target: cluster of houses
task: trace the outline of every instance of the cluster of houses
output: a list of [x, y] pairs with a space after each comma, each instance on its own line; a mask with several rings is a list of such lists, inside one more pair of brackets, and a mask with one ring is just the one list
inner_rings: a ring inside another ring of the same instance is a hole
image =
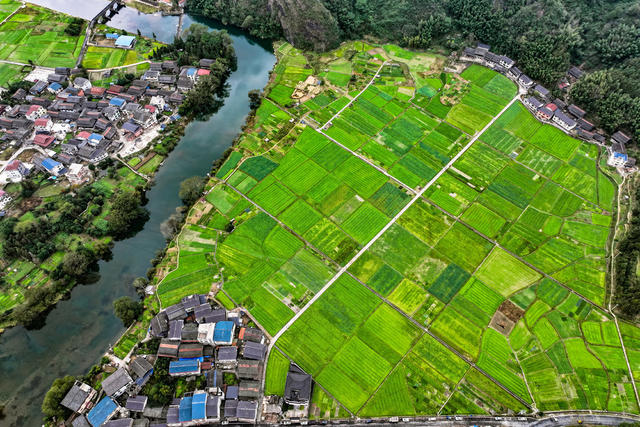
[[[594, 125], [585, 118], [586, 112], [576, 105], [572, 104], [569, 105], [559, 98], [553, 98], [550, 90], [535, 82], [515, 66], [515, 61], [503, 55], [498, 55], [490, 51], [490, 46], [478, 42], [476, 48], [468, 47], [464, 49], [463, 59], [480, 63], [505, 75], [529, 92], [529, 96], [523, 99], [523, 104], [541, 121], [550, 123], [570, 134], [578, 137], [586, 141], [604, 145], [606, 138], [602, 133], [597, 132]], [[630, 169], [635, 167], [635, 159], [627, 156], [624, 146], [632, 139], [618, 130], [611, 138], [612, 145], [607, 147], [609, 155], [608, 164], [615, 167]], [[584, 74], [578, 67], [571, 67], [559, 85], [559, 89], [566, 90]]]
[[[259, 329], [247, 325], [247, 319], [242, 312], [212, 306], [204, 295], [191, 295], [183, 298], [181, 302], [166, 308], [152, 319], [147, 336], [161, 340], [156, 355], [136, 355], [128, 365], [122, 365], [100, 383], [102, 390], [98, 392], [86, 384], [76, 382], [60, 404], [74, 412], [71, 423], [75, 427], [121, 426], [128, 427], [136, 425], [193, 426], [219, 422], [238, 423], [255, 423], [261, 412], [262, 381], [266, 362], [267, 346], [265, 334]], [[158, 408], [150, 407], [148, 397], [141, 394], [142, 389], [154, 372], [154, 364], [161, 358], [169, 358], [169, 376], [185, 377], [189, 380], [204, 376], [201, 389], [186, 393], [166, 407]], [[293, 404], [308, 404], [311, 393], [311, 377], [293, 365], [287, 381], [287, 402]], [[225, 375], [229, 372], [234, 380], [225, 385]]]
[[150, 128], [167, 119], [162, 113], [174, 120], [179, 117], [174, 111], [183, 103], [186, 94], [195, 84], [200, 76], [210, 73], [209, 67], [214, 60], [202, 59], [198, 67], [178, 67], [176, 60], [150, 64], [150, 69], [140, 78], [125, 86], [113, 84], [106, 88], [92, 85], [89, 80], [75, 74], [76, 70], [60, 67], [48, 75], [46, 80], [36, 80], [28, 90], [18, 89], [12, 96], [16, 106], [0, 105], [0, 146], [39, 152], [30, 162], [17, 160], [17, 154], [5, 168], [0, 167], [0, 182], [19, 182], [35, 168], [56, 178], [67, 177], [72, 184], [80, 184], [92, 178], [87, 166], [101, 161], [119, 151], [124, 143], [134, 141]]

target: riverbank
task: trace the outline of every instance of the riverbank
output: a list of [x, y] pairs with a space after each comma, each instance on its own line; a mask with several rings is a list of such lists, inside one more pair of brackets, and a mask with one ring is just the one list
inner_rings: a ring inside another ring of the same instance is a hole
[[[181, 204], [177, 194], [180, 181], [194, 175], [204, 175], [210, 170], [211, 162], [222, 154], [239, 131], [248, 110], [247, 93], [252, 89], [263, 87], [274, 62], [272, 53], [255, 40], [238, 31], [231, 30], [231, 34], [238, 57], [238, 70], [231, 75], [228, 81], [230, 95], [216, 115], [204, 122], [193, 122], [186, 126], [184, 138], [166, 159], [154, 178], [155, 184], [147, 194], [149, 200], [147, 207], [152, 215], [143, 230], [133, 238], [115, 243], [112, 261], [100, 263], [101, 279], [93, 285], [77, 287], [72, 291], [69, 299], [60, 302], [47, 318], [47, 322], [41, 330], [28, 331], [21, 327], [12, 328], [0, 337], [0, 372], [4, 378], [0, 390], [0, 401], [7, 402], [7, 412], [11, 412], [5, 422], [11, 425], [35, 425], [41, 421], [39, 406], [43, 396], [53, 379], [66, 373], [81, 374], [100, 358], [104, 351], [124, 329], [112, 313], [111, 302], [119, 296], [133, 294], [130, 284], [135, 277], [144, 276], [156, 251], [167, 246], [160, 226]], [[129, 32], [141, 28], [144, 34], [155, 32], [161, 41], [171, 42], [178, 17], [144, 16], [124, 8], [110, 25], [124, 26]], [[220, 24], [191, 16], [185, 16], [185, 27], [198, 21], [212, 29], [224, 29]], [[72, 11], [74, 15], [80, 15], [93, 4]], [[47, 366], [46, 370], [34, 370], [33, 366]], [[62, 2], [64, 7], [73, 6], [66, 2]]]

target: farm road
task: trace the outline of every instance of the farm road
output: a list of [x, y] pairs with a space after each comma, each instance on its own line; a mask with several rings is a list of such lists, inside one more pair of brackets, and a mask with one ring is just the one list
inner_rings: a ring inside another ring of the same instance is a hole
[[475, 142], [500, 116], [518, 100], [520, 95], [518, 94], [479, 132], [475, 135], [463, 149], [457, 154], [406, 204], [363, 248], [332, 277], [322, 289], [318, 291], [306, 305], [292, 317], [288, 323], [277, 333], [271, 341], [269, 347], [269, 353], [277, 341], [302, 315], [311, 306], [327, 291], [332, 284], [336, 281], [377, 241], [419, 198], [460, 158]]

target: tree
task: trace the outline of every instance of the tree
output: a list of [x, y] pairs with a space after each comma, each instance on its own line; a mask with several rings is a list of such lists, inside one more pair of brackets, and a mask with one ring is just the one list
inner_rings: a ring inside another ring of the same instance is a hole
[[139, 296], [144, 297], [145, 293], [145, 290], [149, 283], [148, 279], [144, 277], [137, 277], [132, 283], [132, 284], [136, 292]]
[[198, 176], [194, 176], [186, 179], [181, 183], [179, 191], [179, 196], [185, 206], [190, 206], [194, 204], [201, 196], [206, 182], [204, 178]]
[[30, 179], [26, 179], [21, 182], [21, 196], [25, 198], [31, 197], [33, 194], [38, 188], [38, 184], [37, 184], [32, 180]]
[[111, 211], [109, 217], [109, 224], [110, 234], [117, 239], [122, 239], [140, 230], [149, 217], [149, 213], [145, 208], [141, 206], [141, 194], [137, 191], [121, 191], [114, 196]]
[[75, 378], [72, 376], [64, 376], [66, 377], [56, 379], [46, 394], [41, 407], [42, 411], [46, 417], [62, 419], [70, 412], [59, 404], [75, 382]]
[[123, 296], [114, 301], [113, 306], [115, 315], [122, 321], [125, 328], [138, 319], [138, 317], [142, 314], [144, 307], [142, 302], [135, 301], [127, 296]]
[[65, 273], [73, 277], [79, 277], [84, 275], [89, 271], [89, 267], [94, 260], [88, 253], [87, 249], [83, 251], [77, 251], [67, 252], [63, 258], [62, 267]]
[[253, 111], [257, 110], [260, 106], [262, 102], [263, 95], [261, 91], [259, 90], [252, 90], [248, 93], [250, 104], [250, 109]]

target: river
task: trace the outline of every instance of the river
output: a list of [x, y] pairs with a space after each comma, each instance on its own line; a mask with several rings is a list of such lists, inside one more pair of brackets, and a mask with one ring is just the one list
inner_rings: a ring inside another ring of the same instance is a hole
[[[122, 295], [135, 295], [130, 282], [136, 277], [145, 275], [156, 252], [165, 246], [165, 240], [159, 228], [181, 203], [178, 194], [179, 183], [190, 176], [207, 174], [214, 160], [220, 156], [239, 132], [249, 110], [247, 93], [253, 89], [261, 89], [266, 85], [269, 72], [275, 64], [275, 58], [269, 45], [259, 42], [240, 31], [228, 29], [233, 39], [238, 61], [238, 69], [229, 77], [230, 94], [222, 108], [206, 122], [194, 122], [189, 125], [181, 142], [165, 161], [155, 177], [155, 186], [147, 193], [151, 215], [143, 230], [132, 238], [116, 243], [113, 249], [113, 260], [100, 263], [100, 279], [97, 283], [75, 287], [68, 300], [61, 301], [47, 317], [45, 326], [38, 330], [29, 331], [21, 327], [12, 328], [0, 336], [0, 402], [5, 403], [7, 417], [0, 421], [1, 426], [39, 426], [42, 417], [40, 407], [44, 395], [55, 378], [65, 375], [82, 375], [97, 361], [124, 330], [120, 321], [113, 315], [112, 302]], [[134, 32], [138, 29], [145, 35], [155, 34], [159, 40], [169, 42], [173, 40], [179, 18], [140, 14], [136, 9], [125, 8], [110, 22], [112, 26]], [[33, 0], [33, 2], [70, 14], [89, 19], [107, 4], [101, 0]], [[192, 16], [184, 16], [183, 29], [195, 21], [214, 29], [224, 28], [221, 24]]]

